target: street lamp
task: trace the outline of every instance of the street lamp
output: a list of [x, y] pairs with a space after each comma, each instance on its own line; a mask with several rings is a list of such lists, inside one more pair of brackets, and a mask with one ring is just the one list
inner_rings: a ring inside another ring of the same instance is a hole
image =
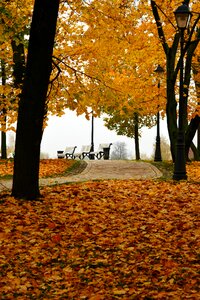
[[[192, 14], [189, 9], [188, 4], [187, 6], [184, 2], [182, 5], [177, 8], [174, 12], [178, 28], [184, 32], [184, 31], [189, 25], [189, 24]], [[182, 41], [183, 43], [183, 40]]]
[[[157, 119], [157, 130], [156, 143], [155, 154], [154, 161], [162, 161], [161, 151], [160, 134], [160, 119], [159, 106], [158, 104]], [[164, 70], [159, 64], [156, 69], [153, 71], [155, 72], [159, 75], [161, 75], [164, 71]], [[160, 78], [158, 82], [159, 96], [160, 94]]]
[[180, 72], [179, 95], [179, 110], [178, 131], [177, 135], [176, 154], [175, 159], [173, 179], [178, 180], [187, 179], [186, 168], [185, 145], [185, 117], [187, 114], [187, 110], [186, 103], [184, 103], [183, 79], [184, 59], [183, 61], [184, 55], [184, 31], [187, 27], [189, 24], [191, 16], [191, 13], [187, 5], [183, 3], [182, 5], [177, 8], [174, 12], [177, 24], [180, 34]]
[[[92, 117], [91, 115], [91, 147], [90, 151], [93, 152], [94, 152], [94, 122], [93, 109], [91, 112]], [[94, 160], [95, 158], [94, 154], [90, 154], [89, 157], [91, 160]]]

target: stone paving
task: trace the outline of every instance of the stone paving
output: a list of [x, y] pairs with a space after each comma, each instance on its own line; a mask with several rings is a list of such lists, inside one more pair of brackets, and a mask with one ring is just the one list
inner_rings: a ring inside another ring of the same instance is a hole
[[[70, 175], [63, 177], [50, 178], [46, 178], [40, 179], [40, 186], [60, 184], [67, 183], [76, 182], [80, 182], [93, 180], [114, 179], [143, 179], [158, 178], [162, 176], [162, 174], [156, 167], [149, 163], [143, 162], [130, 161], [120, 160], [88, 160], [86, 168], [81, 173], [74, 175]], [[0, 191], [11, 190], [12, 186], [12, 180], [0, 180]]]

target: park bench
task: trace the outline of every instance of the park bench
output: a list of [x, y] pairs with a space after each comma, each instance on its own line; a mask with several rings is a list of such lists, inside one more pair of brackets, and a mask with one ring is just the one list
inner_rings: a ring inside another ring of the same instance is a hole
[[98, 150], [93, 152], [90, 152], [90, 155], [94, 155], [99, 161], [101, 158], [108, 159], [109, 159], [110, 148], [112, 144], [112, 143], [105, 144], [105, 143], [103, 144], [99, 144]]
[[91, 145], [84, 145], [83, 147], [82, 145], [81, 151], [80, 153], [76, 153], [74, 156], [75, 158], [84, 159], [86, 157], [90, 158], [90, 153]]
[[66, 147], [64, 151], [62, 151], [58, 150], [57, 153], [57, 157], [60, 158], [65, 158], [65, 156], [67, 160], [69, 158], [74, 159], [75, 157], [74, 152], [75, 154], [75, 148], [76, 150], [77, 146], [73, 146], [71, 147]]

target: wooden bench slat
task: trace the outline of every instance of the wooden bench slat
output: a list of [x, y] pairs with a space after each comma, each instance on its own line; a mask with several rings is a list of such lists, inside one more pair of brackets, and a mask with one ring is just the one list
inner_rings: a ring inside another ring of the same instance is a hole
[[74, 154], [75, 150], [77, 147], [78, 146], [73, 146], [71, 147], [66, 147], [64, 151], [62, 151], [58, 150], [57, 152], [57, 156], [58, 158], [62, 158], [67, 157], [65, 158], [70, 158], [74, 159]]
[[[58, 158], [65, 158], [63, 157], [75, 159], [76, 158], [83, 159], [87, 156], [90, 160], [92, 155], [98, 159], [102, 159], [104, 157], [105, 159], [105, 152], [110, 150], [112, 143], [102, 143], [101, 145], [100, 143], [97, 151], [91, 151], [91, 145], [83, 145], [80, 152], [79, 153], [75, 153], [75, 148], [76, 150], [77, 146], [70, 147], [66, 147], [64, 151], [57, 151], [57, 154]], [[108, 159], [107, 157], [106, 159]]]
[[105, 143], [103, 144], [99, 144], [98, 150], [96, 151], [90, 152], [91, 155], [93, 155], [98, 159], [100, 159], [104, 157], [105, 156], [105, 152], [104, 149], [110, 149], [110, 148], [112, 144], [113, 143]]
[[90, 153], [91, 145], [83, 145], [81, 149], [81, 152], [75, 154], [75, 158], [78, 157], [80, 159], [84, 159], [86, 157], [90, 158], [89, 157]]

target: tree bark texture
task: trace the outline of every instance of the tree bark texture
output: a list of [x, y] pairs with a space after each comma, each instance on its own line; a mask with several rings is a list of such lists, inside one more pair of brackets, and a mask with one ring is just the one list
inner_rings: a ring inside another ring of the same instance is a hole
[[[1, 112], [2, 113], [4, 117], [4, 121], [2, 125], [1, 123], [1, 158], [3, 159], [7, 159], [7, 151], [6, 134], [6, 119], [7, 121], [6, 115], [7, 111], [5, 107], [4, 107]], [[1, 59], [1, 75], [2, 85], [5, 86], [6, 84], [6, 71], [5, 64], [4, 60]], [[3, 94], [3, 98], [5, 97]]]
[[53, 49], [59, 6], [59, 0], [50, 1], [48, 0], [35, 0], [29, 41], [27, 62], [26, 66], [25, 75], [19, 107], [18, 115], [15, 150], [13, 183], [12, 194], [15, 198], [34, 199], [40, 196], [39, 187], [39, 175], [40, 147], [43, 130], [43, 123], [45, 112], [46, 102], [49, 80], [52, 68], [51, 65]]
[[[167, 94], [166, 113], [168, 130], [170, 141], [170, 145], [171, 153], [173, 161], [175, 161], [176, 148], [177, 134], [177, 106], [175, 90], [175, 85], [180, 67], [180, 58], [176, 65], [176, 58], [179, 42], [180, 37], [179, 32], [176, 33], [171, 47], [169, 47], [166, 41], [164, 32], [162, 28], [162, 25], [158, 11], [155, 1], [151, 0], [151, 4], [152, 10], [157, 27], [158, 35], [162, 44], [166, 56], [167, 70], [167, 79], [166, 77], [167, 85]], [[184, 104], [186, 108], [185, 111], [187, 111], [187, 106], [189, 86], [190, 85], [192, 57], [196, 48], [197, 48], [199, 42], [199, 38], [191, 42], [191, 35], [186, 42], [184, 50], [184, 54], [186, 54], [184, 76]], [[186, 138], [186, 143], [188, 148], [188, 144], [192, 142], [191, 136], [188, 134]], [[187, 115], [183, 116], [185, 123], [185, 130], [187, 127]], [[193, 121], [191, 125], [192, 130], [188, 130], [188, 133], [194, 131]], [[194, 23], [191, 33], [193, 33], [196, 25], [196, 23]], [[185, 4], [189, 4], [189, 0], [185, 0]]]
[[12, 40], [11, 44], [13, 53], [13, 71], [14, 85], [16, 88], [20, 86], [23, 82], [23, 80], [25, 72], [25, 58], [24, 47], [23, 43], [21, 43], [17, 44], [15, 40]]
[[[195, 85], [196, 91], [198, 102], [199, 106], [200, 104], [200, 81], [198, 76], [200, 63], [200, 56], [197, 56], [197, 61], [196, 63], [192, 63], [192, 67], [194, 78]], [[198, 126], [197, 135], [197, 147], [199, 158], [200, 156], [200, 125]]]
[[[185, 145], [186, 149], [185, 148], [186, 154], [186, 156], [188, 156], [189, 150], [191, 146], [193, 139], [199, 127], [200, 122], [200, 118], [197, 114], [191, 121], [189, 126], [188, 127], [186, 131], [185, 141]], [[194, 149], [194, 146], [193, 147]]]
[[135, 122], [134, 128], [135, 146], [135, 150], [136, 160], [140, 160], [139, 142], [139, 126], [138, 113], [135, 113], [134, 116], [134, 124]]
[[177, 40], [176, 43], [172, 44], [175, 46], [172, 48], [170, 48], [166, 54], [167, 74], [166, 83], [167, 89], [166, 94], [167, 92], [166, 113], [168, 131], [170, 142], [170, 148], [173, 162], [174, 160], [175, 162], [176, 145], [177, 135], [177, 105], [175, 91], [175, 87], [176, 77], [174, 73], [176, 55], [177, 47]]

